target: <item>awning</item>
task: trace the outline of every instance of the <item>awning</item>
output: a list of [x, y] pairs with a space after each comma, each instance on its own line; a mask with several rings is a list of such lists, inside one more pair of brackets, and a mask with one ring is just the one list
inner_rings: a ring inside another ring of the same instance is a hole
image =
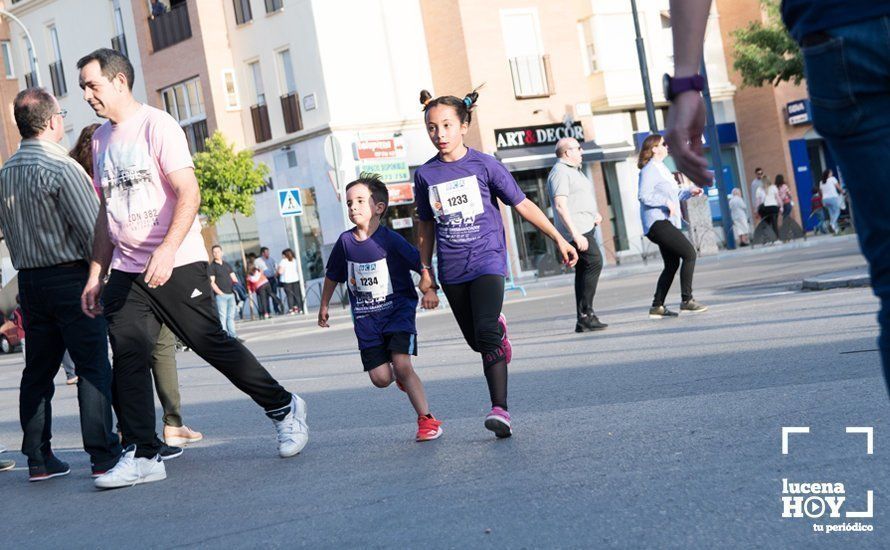
[[[537, 169], [550, 169], [556, 161], [554, 145], [541, 146], [525, 147], [497, 150], [493, 155], [506, 165], [510, 171], [517, 171]], [[582, 158], [585, 162], [608, 161], [617, 161], [624, 160], [635, 152], [635, 147], [625, 142], [612, 144], [600, 145], [593, 141], [586, 141], [581, 143], [582, 151]]]

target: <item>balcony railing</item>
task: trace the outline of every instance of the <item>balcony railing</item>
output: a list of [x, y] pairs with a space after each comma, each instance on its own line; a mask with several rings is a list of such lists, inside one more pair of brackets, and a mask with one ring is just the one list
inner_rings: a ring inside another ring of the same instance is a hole
[[283, 5], [282, 0], [265, 0], [265, 5], [266, 13], [273, 13], [277, 11], [282, 9]]
[[112, 48], [128, 58], [128, 54], [126, 40], [125, 36], [123, 33], [116, 36], [112, 37], [111, 42]]
[[49, 72], [51, 77], [53, 92], [56, 97], [61, 97], [67, 95], [67, 87], [65, 82], [64, 71], [61, 60], [49, 64]]
[[188, 12], [187, 5], [184, 3], [174, 7], [169, 11], [161, 15], [149, 19], [149, 25], [152, 45], [155, 52], [171, 46], [188, 39], [192, 36]]
[[262, 104], [260, 105], [255, 105], [251, 107], [251, 114], [256, 143], [259, 143], [270, 140], [272, 137], [267, 104]]
[[303, 125], [301, 117], [299, 95], [295, 92], [281, 96], [280, 97], [286, 133], [290, 133], [297, 132], [303, 129]]
[[206, 119], [197, 121], [183, 127], [183, 131], [185, 132], [189, 146], [190, 152], [193, 154], [206, 150], [205, 142], [208, 137], [208, 131]]
[[37, 87], [37, 77], [36, 72], [29, 72], [24, 75], [25, 79], [26, 88]]
[[511, 58], [509, 62], [516, 99], [523, 99], [547, 97], [555, 93], [549, 55], [536, 55]]

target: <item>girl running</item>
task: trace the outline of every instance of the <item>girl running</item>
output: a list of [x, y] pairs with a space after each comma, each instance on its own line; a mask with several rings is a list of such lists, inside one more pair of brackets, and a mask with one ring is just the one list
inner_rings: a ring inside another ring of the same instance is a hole
[[501, 312], [507, 271], [506, 238], [497, 199], [514, 208], [524, 218], [554, 240], [565, 263], [574, 266], [577, 261], [577, 252], [557, 231], [542, 211], [526, 197], [508, 170], [494, 158], [466, 146], [463, 140], [468, 131], [478, 94], [475, 90], [462, 99], [452, 96], [433, 97], [424, 89], [420, 94], [428, 135], [439, 153], [415, 171], [415, 187], [419, 221], [418, 241], [423, 267], [430, 269], [434, 243], [437, 243], [438, 271], [443, 290], [465, 339], [471, 348], [481, 354], [484, 372], [488, 385], [492, 407], [483, 424], [499, 438], [511, 437], [513, 431], [507, 405], [507, 365], [512, 359], [512, 348], [507, 335], [506, 319]]

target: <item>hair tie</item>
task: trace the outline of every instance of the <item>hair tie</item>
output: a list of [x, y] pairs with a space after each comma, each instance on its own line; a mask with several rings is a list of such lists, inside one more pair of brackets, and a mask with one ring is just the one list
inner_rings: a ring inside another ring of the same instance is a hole
[[424, 108], [425, 107], [432, 101], [432, 97], [430, 97], [425, 100], [424, 100], [422, 104]]
[[463, 100], [463, 101], [467, 108], [469, 108], [472, 106], [473, 100], [468, 96], [466, 96]]

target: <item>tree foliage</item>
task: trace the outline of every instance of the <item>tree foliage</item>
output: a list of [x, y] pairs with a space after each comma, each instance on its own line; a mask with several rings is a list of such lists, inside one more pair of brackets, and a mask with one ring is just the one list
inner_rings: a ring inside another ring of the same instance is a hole
[[202, 200], [200, 212], [212, 224], [217, 222], [223, 215], [239, 213], [251, 217], [255, 208], [254, 193], [266, 185], [265, 179], [268, 175], [270, 169], [264, 164], [255, 164], [251, 150], [234, 151], [234, 145], [227, 142], [222, 134], [217, 130], [206, 142], [206, 150], [195, 155], [194, 159], [196, 176], [200, 186]]
[[804, 77], [803, 62], [798, 45], [789, 34], [781, 21], [779, 0], [762, 0], [761, 4], [766, 14], [765, 22], [759, 21], [752, 22], [745, 28], [736, 30], [732, 33], [735, 39], [734, 50], [734, 67], [742, 76], [744, 86], [761, 87], [768, 82], [775, 86], [784, 81], [800, 84]]

